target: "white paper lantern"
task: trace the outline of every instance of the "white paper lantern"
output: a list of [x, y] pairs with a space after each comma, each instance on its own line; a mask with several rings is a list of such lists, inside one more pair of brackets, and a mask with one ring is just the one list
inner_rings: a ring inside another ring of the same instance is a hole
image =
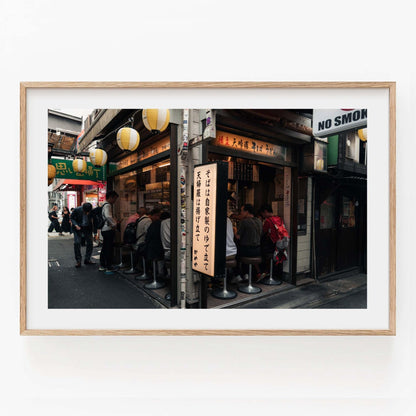
[[80, 173], [85, 172], [87, 168], [87, 164], [85, 160], [81, 159], [74, 159], [72, 163], [73, 170], [76, 172]]
[[132, 151], [136, 150], [140, 143], [140, 135], [135, 129], [127, 127], [125, 127], [118, 130], [117, 135], [117, 142], [119, 147], [123, 150], [127, 150]]
[[106, 164], [107, 160], [107, 154], [104, 150], [100, 149], [94, 149], [90, 151], [89, 155], [91, 163], [95, 166], [103, 166]]
[[154, 133], [158, 133], [165, 130], [169, 124], [170, 120], [170, 113], [168, 109], [144, 109], [142, 115], [143, 122], [146, 128]]

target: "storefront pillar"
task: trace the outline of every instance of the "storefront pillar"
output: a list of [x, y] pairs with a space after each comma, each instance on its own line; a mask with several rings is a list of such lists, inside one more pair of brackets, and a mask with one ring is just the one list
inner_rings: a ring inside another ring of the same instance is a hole
[[178, 201], [178, 156], [177, 152], [178, 144], [178, 125], [174, 124], [170, 124], [170, 158], [171, 164], [170, 187], [171, 209], [171, 285], [170, 289], [171, 295], [171, 307], [176, 306], [180, 295], [180, 279], [177, 278], [180, 276], [180, 261], [178, 261], [180, 252], [180, 213]]

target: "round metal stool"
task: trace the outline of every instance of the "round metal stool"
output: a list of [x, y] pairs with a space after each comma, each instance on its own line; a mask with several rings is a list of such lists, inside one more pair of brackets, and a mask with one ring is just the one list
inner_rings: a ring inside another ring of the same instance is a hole
[[141, 275], [135, 276], [135, 280], [143, 281], [145, 280], [149, 280], [151, 277], [147, 274], [146, 269], [146, 261], [144, 256], [142, 257], [143, 273]]
[[273, 277], [273, 264], [274, 262], [273, 257], [273, 253], [269, 253], [271, 254], [266, 254], [266, 259], [268, 259], [270, 263], [269, 276], [267, 276], [262, 279], [261, 279], [259, 283], [266, 285], [281, 285], [283, 281], [279, 280], [275, 280]]
[[[165, 258], [165, 266], [168, 271], [168, 275], [170, 279], [171, 271], [171, 262], [170, 258]], [[169, 291], [165, 296], [165, 300], [171, 301], [171, 294]]]
[[157, 289], [161, 288], [165, 286], [165, 283], [163, 282], [157, 281], [157, 260], [153, 260], [153, 281], [144, 285], [145, 288], [154, 290]]
[[119, 245], [119, 251], [120, 263], [117, 265], [115, 266], [121, 269], [125, 267], [127, 266], [123, 263], [122, 252], [123, 248], [123, 244], [121, 242]]
[[243, 286], [240, 286], [238, 289], [240, 292], [248, 294], [254, 294], [259, 293], [263, 290], [261, 288], [252, 285], [252, 266], [255, 264], [261, 264], [263, 258], [259, 257], [241, 257], [240, 260], [243, 264], [248, 264], [249, 266], [249, 277], [248, 284]]
[[212, 292], [212, 296], [216, 298], [223, 299], [232, 299], [234, 298], [238, 295], [235, 291], [227, 289], [227, 273], [228, 269], [233, 268], [237, 266], [237, 263], [235, 259], [229, 259], [231, 260], [226, 260], [224, 281], [222, 289], [218, 289]]
[[128, 274], [132, 274], [137, 273], [137, 271], [134, 267], [134, 247], [132, 245], [128, 245], [128, 246], [130, 249], [130, 254], [131, 268], [124, 273]]

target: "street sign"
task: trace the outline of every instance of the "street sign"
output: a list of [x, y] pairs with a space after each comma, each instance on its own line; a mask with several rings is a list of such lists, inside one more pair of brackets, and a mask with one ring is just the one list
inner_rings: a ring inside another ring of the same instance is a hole
[[85, 172], [80, 173], [73, 170], [72, 164], [73, 160], [57, 159], [52, 158], [50, 161], [50, 164], [55, 166], [56, 172], [55, 179], [78, 179], [96, 181], [106, 181], [106, 172], [105, 167], [96, 167], [91, 163], [87, 161], [87, 168]]
[[326, 137], [342, 131], [344, 131], [367, 126], [367, 109], [313, 109], [313, 135], [317, 137]]

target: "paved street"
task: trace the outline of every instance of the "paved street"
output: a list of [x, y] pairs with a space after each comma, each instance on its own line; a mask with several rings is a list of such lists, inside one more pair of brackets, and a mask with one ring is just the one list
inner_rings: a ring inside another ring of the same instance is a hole
[[305, 309], [311, 309], [315, 308], [326, 309], [363, 309], [367, 307], [367, 276], [363, 274], [346, 275], [336, 276], [330, 279], [293, 288], [241, 306], [241, 308], [275, 308], [286, 309], [290, 308]]
[[[130, 276], [127, 280], [117, 273], [111, 276], [107, 276], [103, 273], [98, 271], [99, 248], [94, 247], [93, 254], [93, 260], [98, 264], [91, 266], [82, 265], [81, 269], [76, 269], [73, 251], [73, 238], [68, 235], [61, 237], [54, 233], [50, 233], [48, 238], [49, 252], [49, 273], [48, 280], [49, 308], [161, 308], [162, 306], [144, 291], [137, 287], [137, 283]], [[313, 308], [330, 309], [341, 308], [350, 309], [367, 308], [367, 279], [365, 274], [352, 274], [350, 275], [336, 276], [330, 279], [297, 287], [289, 286], [286, 290], [234, 307], [241, 308], [254, 308], [309, 309]], [[84, 254], [85, 247], [81, 250]]]
[[[48, 240], [49, 251], [48, 256], [49, 261], [48, 288], [48, 308], [161, 308], [160, 304], [122, 278], [116, 273], [111, 276], [107, 276], [103, 273], [98, 271], [98, 250], [94, 247], [92, 260], [97, 263], [96, 265], [88, 266], [83, 265], [79, 270], [75, 268], [73, 245], [73, 237], [66, 235], [62, 237], [50, 232]], [[81, 253], [85, 252], [84, 246]]]

